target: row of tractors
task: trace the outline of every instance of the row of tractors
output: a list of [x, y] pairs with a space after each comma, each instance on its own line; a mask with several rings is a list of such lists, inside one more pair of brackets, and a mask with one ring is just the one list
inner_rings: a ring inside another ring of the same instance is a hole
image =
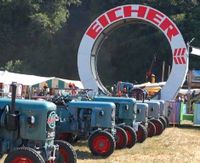
[[[73, 147], [68, 143], [75, 143], [80, 140], [87, 140], [89, 149], [93, 155], [107, 157], [111, 155], [115, 149], [132, 148], [136, 142], [143, 143], [146, 138], [161, 134], [168, 125], [167, 110], [165, 106], [165, 102], [161, 100], [149, 100], [145, 98], [144, 91], [133, 91], [135, 98], [131, 97], [103, 96], [101, 95], [90, 97], [86, 94], [66, 95], [55, 96], [49, 101], [27, 100], [15, 99], [16, 93], [16, 84], [12, 83], [12, 99], [8, 99], [4, 98], [0, 99], [0, 155], [8, 154], [5, 160], [5, 163], [34, 162], [40, 163], [49, 162], [61, 163], [63, 162], [72, 163], [76, 162], [77, 157]], [[135, 97], [142, 97], [142, 99], [138, 99]]]

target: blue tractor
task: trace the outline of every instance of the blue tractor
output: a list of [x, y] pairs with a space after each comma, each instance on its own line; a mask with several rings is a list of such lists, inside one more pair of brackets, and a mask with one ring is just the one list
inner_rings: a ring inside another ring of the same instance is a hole
[[168, 125], [168, 118], [165, 114], [167, 108], [165, 106], [165, 101], [161, 100], [154, 100], [148, 99], [148, 95], [146, 91], [142, 89], [138, 88], [136, 88], [131, 91], [131, 95], [128, 95], [135, 98], [139, 101], [143, 103], [149, 104], [148, 105], [148, 117], [149, 121], [153, 123], [155, 125], [156, 129], [156, 135], [160, 135], [163, 131]]
[[149, 121], [153, 123], [155, 125], [156, 129], [156, 134], [154, 135], [160, 135], [163, 131], [165, 128], [165, 123], [166, 125], [164, 118], [163, 119], [160, 115], [160, 102], [157, 100], [153, 101], [155, 100], [145, 100], [144, 103], [148, 104], [148, 117]]
[[149, 106], [148, 104], [143, 102], [138, 102], [137, 100], [136, 106], [137, 104], [136, 120], [136, 122], [139, 122], [145, 126], [147, 130], [147, 133], [148, 137], [152, 137], [152, 136], [156, 135], [156, 128], [154, 124], [154, 122], [153, 124], [150, 120], [149, 122], [148, 114]]
[[[166, 114], [165, 116], [166, 111], [165, 102], [162, 100], [150, 100], [149, 98], [146, 90], [139, 88], [134, 88], [134, 86], [132, 83], [124, 82], [118, 82], [117, 85], [114, 90], [114, 95], [119, 96], [133, 97], [134, 98], [138, 101], [136, 102], [149, 104], [148, 105], [148, 119], [149, 119], [148, 123], [150, 128], [148, 129], [150, 138], [153, 134], [153, 129], [152, 122], [156, 129], [156, 134], [154, 135], [160, 135], [163, 131], [168, 125], [168, 118]], [[140, 105], [137, 106], [140, 107]]]
[[116, 131], [114, 127], [115, 125], [115, 105], [110, 102], [105, 102], [83, 101], [72, 101], [65, 103], [62, 99], [62, 97], [58, 97], [57, 101], [53, 100], [57, 105], [57, 113], [61, 119], [57, 122], [56, 131], [56, 137], [59, 139], [74, 142], [80, 139], [83, 140], [88, 140], [88, 145], [93, 155], [107, 157], [113, 153], [115, 149], [116, 145], [115, 138], [115, 133]]
[[[128, 135], [128, 142], [127, 146], [130, 148], [131, 147], [135, 144], [136, 140], [141, 143], [147, 138], [147, 130], [141, 121], [136, 121], [137, 119], [137, 109], [138, 111], [136, 100], [133, 98], [120, 97], [102, 96], [97, 96], [92, 99], [95, 101], [104, 101], [111, 102], [115, 103], [116, 107], [116, 116], [115, 114], [116, 120], [116, 124], [121, 127], [125, 130], [127, 135]], [[132, 129], [133, 131], [130, 130]]]
[[59, 140], [55, 140], [55, 134], [56, 122], [58, 119], [56, 112], [56, 105], [50, 102], [37, 101], [29, 100], [15, 99], [16, 93], [16, 85], [14, 82], [12, 85], [12, 99], [6, 98], [1, 98], [0, 101], [0, 154], [1, 158], [4, 154], [8, 154], [4, 162], [7, 163], [38, 163], [53, 162], [58, 163], [63, 162], [72, 163], [76, 163], [76, 154], [71, 145], [64, 141]]

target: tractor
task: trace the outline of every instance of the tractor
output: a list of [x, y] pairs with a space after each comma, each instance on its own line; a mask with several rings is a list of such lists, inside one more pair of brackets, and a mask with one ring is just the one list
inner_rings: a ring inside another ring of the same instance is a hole
[[148, 137], [152, 137], [152, 136], [156, 135], [156, 128], [154, 124], [150, 121], [148, 119], [148, 109], [149, 105], [147, 103], [141, 102], [137, 102], [136, 105], [137, 105], [136, 118], [136, 122], [139, 122], [145, 126], [147, 130], [147, 135]]
[[89, 148], [93, 155], [107, 157], [111, 155], [114, 151], [116, 146], [115, 137], [114, 138], [116, 130], [114, 129], [115, 123], [115, 107], [114, 103], [108, 102], [81, 101], [80, 100], [74, 101], [76, 100], [69, 101], [65, 103], [62, 95], [56, 99], [52, 100], [57, 104], [57, 113], [61, 119], [57, 122], [56, 129], [56, 138], [62, 140], [67, 140], [71, 142], [75, 142], [78, 140], [88, 140], [88, 144]]
[[16, 99], [16, 83], [12, 83], [12, 98], [1, 98], [0, 101], [0, 154], [1, 158], [5, 153], [7, 156], [5, 159], [5, 163], [38, 163], [53, 162], [58, 163], [63, 162], [72, 163], [76, 163], [76, 154], [71, 145], [64, 141], [59, 140], [55, 140], [55, 132], [56, 122], [58, 119], [56, 112], [56, 105], [50, 102], [39, 101], [19, 99]]
[[[117, 125], [125, 130], [128, 136], [128, 142], [127, 147], [132, 147], [135, 143], [137, 138], [137, 142], [142, 143], [147, 137], [147, 130], [143, 124], [142, 125], [141, 121], [136, 121], [138, 107], [135, 99], [133, 98], [120, 97], [102, 96], [97, 96], [92, 99], [95, 101], [104, 101], [111, 102], [115, 103], [116, 107], [116, 116], [115, 114], [116, 119], [116, 123]], [[136, 132], [136, 137], [135, 135]]]
[[[143, 89], [139, 88], [134, 88], [134, 86], [132, 83], [126, 82], [120, 82], [122, 81], [118, 82], [114, 89], [116, 91], [113, 91], [113, 95], [118, 96], [134, 97], [137, 101], [137, 103], [144, 103], [148, 104], [148, 115], [149, 121], [147, 122], [152, 122], [155, 125], [156, 129], [156, 135], [160, 135], [163, 131], [168, 125], [168, 118], [169, 117], [165, 116], [166, 111], [165, 102], [162, 100], [151, 100], [149, 99], [147, 91]], [[149, 127], [151, 126], [151, 130], [150, 128], [149, 131], [152, 132], [148, 135], [151, 136], [153, 135], [153, 128], [154, 128], [151, 123], [148, 124], [150, 124]], [[141, 104], [137, 106], [139, 107]]]
[[149, 104], [148, 105], [148, 117], [149, 121], [153, 123], [155, 125], [156, 129], [156, 134], [154, 135], [160, 135], [163, 131], [168, 125], [168, 119], [164, 114], [166, 108], [163, 106], [165, 106], [165, 102], [162, 100], [152, 100], [148, 99], [148, 96], [146, 91], [142, 89], [138, 88], [136, 88], [131, 91], [131, 95], [129, 96], [136, 98], [138, 102], [143, 103]]

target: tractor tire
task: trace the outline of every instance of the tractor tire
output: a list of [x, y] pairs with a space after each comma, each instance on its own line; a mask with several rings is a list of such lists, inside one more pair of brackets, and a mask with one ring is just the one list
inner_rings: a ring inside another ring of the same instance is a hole
[[148, 137], [154, 137], [152, 136], [156, 135], [156, 128], [154, 124], [150, 121], [149, 120], [147, 129], [148, 135]]
[[163, 132], [164, 128], [163, 123], [158, 119], [151, 119], [150, 121], [155, 125], [156, 129], [156, 134], [154, 135], [159, 135]]
[[165, 116], [160, 116], [159, 119], [163, 124], [164, 128], [164, 130], [167, 126], [167, 122], [165, 118], [163, 117]]
[[106, 131], [103, 131], [99, 130], [101, 131], [96, 131], [90, 135], [89, 139], [88, 140], [88, 144], [89, 148], [93, 155], [98, 156], [108, 157], [109, 156], [114, 152], [116, 145], [116, 143], [114, 137], [110, 133]]
[[115, 126], [116, 132], [116, 136], [115, 134], [116, 142], [116, 149], [121, 149], [126, 147], [128, 142], [128, 137], [125, 130], [122, 128], [118, 126], [116, 128]]
[[137, 136], [137, 142], [140, 143], [144, 142], [147, 137], [148, 133], [147, 134], [147, 130], [144, 125], [140, 124], [138, 126], [138, 131], [136, 132]]
[[164, 117], [167, 123], [167, 128], [169, 125], [169, 118], [165, 116]]
[[59, 150], [58, 154], [59, 153], [56, 157], [55, 163], [61, 163], [59, 162], [70, 163], [76, 163], [77, 161], [77, 156], [75, 151], [74, 150], [72, 145], [65, 141], [61, 140], [55, 140], [54, 144], [58, 144], [59, 146]]
[[131, 148], [136, 144], [137, 140], [137, 136], [135, 130], [130, 126], [125, 125], [125, 126], [122, 127], [125, 131], [127, 135], [128, 139], [127, 145], [126, 146], [127, 148]]
[[23, 162], [34, 163], [45, 163], [45, 162], [42, 156], [38, 153], [37, 152], [37, 151], [32, 148], [28, 147], [20, 147], [15, 149], [9, 153], [8, 154], [4, 162], [5, 163], [19, 163]]

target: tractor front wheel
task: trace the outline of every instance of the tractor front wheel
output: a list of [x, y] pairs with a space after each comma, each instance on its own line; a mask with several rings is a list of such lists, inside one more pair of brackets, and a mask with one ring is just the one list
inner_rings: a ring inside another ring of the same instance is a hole
[[45, 163], [45, 162], [42, 156], [38, 153], [37, 152], [37, 151], [29, 147], [21, 147], [14, 149], [12, 152], [8, 153], [8, 154], [4, 162], [5, 163]]
[[116, 149], [121, 149], [126, 147], [128, 141], [128, 137], [125, 130], [124, 129], [120, 127], [116, 127]]
[[65, 141], [61, 140], [55, 140], [55, 142], [54, 143], [58, 145], [59, 145], [59, 151], [57, 156], [56, 157], [56, 161], [54, 162], [59, 163], [61, 162], [66, 163], [76, 163], [77, 161], [77, 156], [75, 151], [74, 150], [72, 145]]
[[124, 127], [123, 125], [123, 128], [125, 131], [127, 135], [128, 139], [128, 141], [126, 147], [128, 148], [132, 148], [135, 144], [137, 141], [137, 136], [135, 130], [130, 126], [125, 125]]
[[169, 125], [169, 118], [165, 116], [164, 117], [167, 123], [167, 128]]
[[159, 119], [163, 124], [164, 128], [164, 130], [167, 126], [167, 122], [164, 116], [160, 116]]
[[155, 135], [156, 133], [156, 128], [154, 124], [150, 121], [149, 120], [147, 129], [148, 133], [148, 137], [151, 137]]
[[147, 137], [147, 133], [148, 135], [147, 130], [144, 125], [140, 124], [138, 126], [138, 131], [136, 132], [137, 136], [137, 142], [141, 143], [144, 142]]
[[159, 135], [163, 132], [164, 128], [163, 124], [162, 123], [159, 119], [151, 119], [153, 120], [149, 120], [155, 125], [156, 129], [156, 135]]
[[99, 130], [101, 131], [96, 131], [90, 135], [90, 136], [88, 140], [88, 144], [89, 148], [91, 151], [93, 155], [98, 156], [108, 157], [109, 156], [114, 152], [116, 144], [115, 141], [114, 137], [108, 132], [107, 131], [103, 131]]

